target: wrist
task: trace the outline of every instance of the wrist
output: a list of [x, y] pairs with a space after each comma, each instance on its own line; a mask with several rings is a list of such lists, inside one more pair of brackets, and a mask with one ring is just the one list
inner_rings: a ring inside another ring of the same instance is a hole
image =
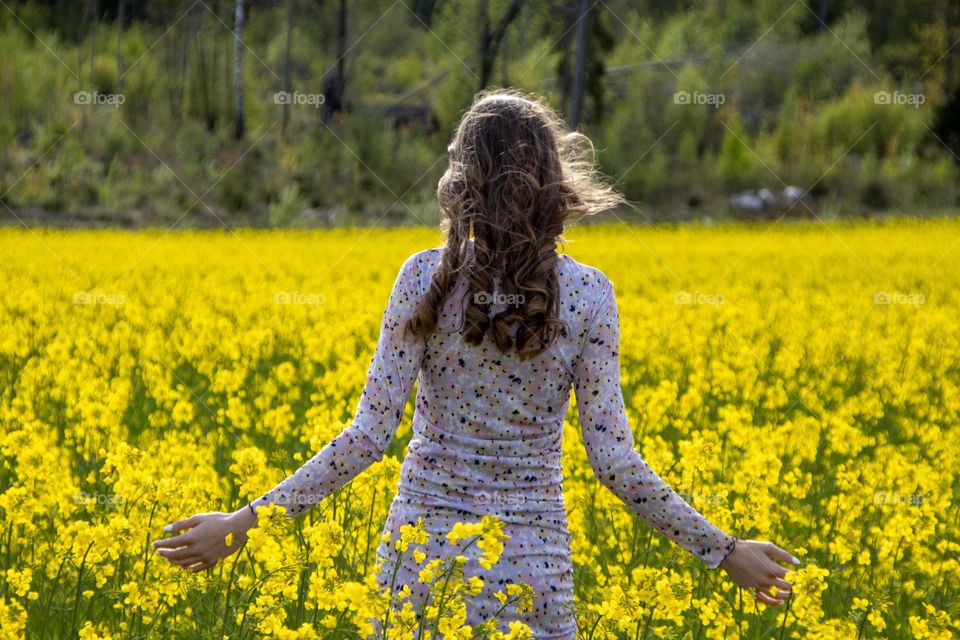
[[256, 525], [257, 519], [255, 512], [250, 504], [246, 504], [235, 511], [231, 513], [231, 519], [242, 531], [246, 531]]
[[730, 541], [725, 549], [724, 555], [719, 564], [718, 563], [718, 568], [722, 568], [726, 569], [728, 565], [728, 560], [733, 553], [736, 549], [737, 545], [740, 541], [740, 539], [736, 537], [731, 537], [731, 541]]

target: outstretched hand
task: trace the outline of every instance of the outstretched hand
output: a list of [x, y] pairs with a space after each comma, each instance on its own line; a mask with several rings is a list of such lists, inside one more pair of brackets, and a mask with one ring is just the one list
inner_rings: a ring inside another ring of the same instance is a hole
[[750, 540], [738, 540], [734, 548], [720, 565], [735, 583], [742, 588], [753, 590], [757, 600], [771, 606], [783, 604], [791, 595], [792, 583], [783, 580], [788, 570], [775, 561], [795, 565], [799, 564], [799, 560], [786, 551], [770, 542]]
[[169, 538], [154, 540], [153, 545], [156, 552], [173, 564], [197, 572], [207, 569], [215, 565], [219, 560], [232, 554], [242, 547], [247, 538], [247, 532], [255, 522], [253, 514], [246, 506], [233, 513], [214, 512], [198, 514], [171, 524], [163, 529], [168, 532], [180, 534]]

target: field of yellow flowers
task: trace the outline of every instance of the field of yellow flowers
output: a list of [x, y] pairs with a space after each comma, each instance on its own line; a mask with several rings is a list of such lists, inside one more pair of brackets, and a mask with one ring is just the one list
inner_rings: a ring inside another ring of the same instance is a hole
[[[457, 558], [422, 558], [424, 580], [441, 586], [426, 629], [416, 629], [411, 610], [378, 594], [373, 577], [377, 544], [410, 433], [411, 403], [385, 459], [292, 525], [264, 511], [245, 548], [205, 574], [182, 571], [149, 550], [165, 524], [201, 511], [233, 510], [273, 486], [348, 424], [359, 397], [387, 296], [404, 257], [442, 242], [436, 230], [345, 229], [317, 232], [68, 232], [0, 230], [0, 636], [7, 638], [359, 638], [369, 632], [375, 615], [391, 637], [525, 637], [523, 625], [459, 629], [470, 595], [483, 586], [459, 579]], [[622, 323], [622, 382], [637, 445], [650, 464], [713, 522], [740, 537], [773, 540], [802, 559], [789, 607], [766, 608], [653, 532], [595, 480], [580, 439], [575, 407], [570, 410], [564, 441], [565, 492], [573, 543], [581, 638], [790, 638], [955, 638], [960, 629], [960, 222], [902, 221], [884, 223], [648, 228], [620, 225], [585, 226], [569, 231], [566, 252], [605, 271], [615, 285]], [[497, 561], [498, 522], [464, 523], [450, 538]], [[531, 605], [520, 584], [501, 594], [506, 614]], [[419, 556], [424, 532], [410, 527], [396, 545]]]

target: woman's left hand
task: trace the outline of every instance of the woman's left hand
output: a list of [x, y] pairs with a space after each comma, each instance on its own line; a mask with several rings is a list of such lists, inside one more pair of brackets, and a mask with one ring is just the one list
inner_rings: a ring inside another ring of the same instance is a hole
[[246, 506], [233, 513], [216, 512], [197, 514], [166, 526], [165, 531], [180, 534], [169, 538], [154, 540], [153, 545], [156, 552], [173, 564], [198, 572], [214, 566], [219, 560], [236, 552], [247, 539], [247, 532], [256, 522], [253, 514]]

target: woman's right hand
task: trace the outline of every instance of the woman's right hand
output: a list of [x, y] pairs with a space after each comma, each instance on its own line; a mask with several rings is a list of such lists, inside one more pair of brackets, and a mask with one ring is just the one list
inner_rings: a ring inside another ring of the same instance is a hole
[[[737, 540], [733, 551], [729, 553], [720, 565], [735, 583], [745, 589], [753, 589], [757, 600], [771, 606], [781, 605], [790, 597], [792, 584], [783, 579], [788, 570], [776, 562], [776, 560], [796, 566], [800, 561], [789, 553], [770, 542], [750, 540]], [[776, 587], [777, 591], [773, 594], [772, 587]]]

